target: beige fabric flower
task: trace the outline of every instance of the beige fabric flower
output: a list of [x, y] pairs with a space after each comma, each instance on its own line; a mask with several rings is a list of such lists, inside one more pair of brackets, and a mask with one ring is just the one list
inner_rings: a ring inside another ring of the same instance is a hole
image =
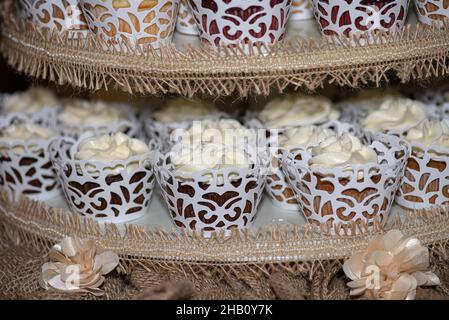
[[53, 288], [57, 290], [74, 293], [85, 292], [100, 296], [104, 293], [99, 287], [103, 284], [105, 275], [115, 269], [119, 262], [119, 258], [114, 252], [108, 251], [103, 251], [98, 248], [93, 240], [68, 237], [63, 239], [61, 243], [53, 246], [50, 252], [50, 256], [51, 262], [45, 263], [42, 267], [42, 273], [40, 281], [41, 286], [45, 289]]
[[392, 230], [385, 234], [377, 236], [370, 242], [365, 252], [356, 253], [348, 260], [343, 264], [343, 269], [347, 277], [352, 280], [347, 284], [350, 288], [350, 294], [354, 296], [358, 296], [362, 295], [367, 298], [374, 299], [397, 300], [411, 300], [415, 298], [417, 286], [424, 286], [439, 285], [441, 280], [432, 272], [427, 270], [429, 267], [429, 254], [428, 250], [418, 239], [411, 237], [405, 237], [400, 230]]

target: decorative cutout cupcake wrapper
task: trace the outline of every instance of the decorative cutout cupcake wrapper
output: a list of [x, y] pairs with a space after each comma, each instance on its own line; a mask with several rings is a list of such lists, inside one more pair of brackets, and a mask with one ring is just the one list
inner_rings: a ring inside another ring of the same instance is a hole
[[[317, 225], [324, 223], [339, 224], [343, 225], [355, 222], [363, 222], [369, 227], [382, 222], [386, 219], [394, 200], [395, 194], [399, 185], [409, 153], [408, 147], [402, 143], [398, 137], [380, 134], [375, 136], [375, 141], [371, 143], [371, 147], [376, 150], [379, 160], [379, 164], [364, 164], [352, 165], [353, 172], [345, 171], [341, 168], [326, 169], [322, 168], [313, 168], [308, 165], [311, 155], [308, 150], [296, 150], [292, 153], [285, 152], [282, 159], [282, 166], [284, 173], [297, 195], [303, 212], [308, 222]], [[364, 179], [358, 179], [361, 172]]]
[[[47, 140], [39, 139], [37, 140], [19, 141], [11, 143], [0, 141], [0, 186], [4, 187], [12, 200], [17, 201], [21, 195], [26, 195], [34, 199], [41, 200], [45, 200], [56, 196], [59, 192], [59, 184], [54, 170], [53, 169], [48, 149], [51, 139]], [[8, 127], [18, 121], [23, 122], [31, 122], [28, 118], [22, 115], [13, 114], [5, 117], [0, 117], [0, 131]]]
[[[282, 155], [286, 150], [283, 148], [278, 148], [277, 152], [271, 148], [272, 157], [271, 163], [272, 173], [267, 175], [266, 192], [274, 204], [285, 210], [298, 211], [300, 210], [300, 206], [298, 202], [296, 193], [295, 193], [280, 167], [281, 163]], [[321, 125], [321, 127], [333, 130], [339, 135], [346, 133], [351, 133], [359, 137], [363, 136], [359, 127], [337, 121], [331, 121]], [[297, 149], [303, 149], [309, 147], [308, 145], [306, 146], [299, 146], [290, 150], [290, 153]], [[273, 142], [273, 139], [278, 139], [274, 136], [271, 136], [270, 146]]]
[[[445, 205], [449, 204], [449, 149], [436, 146], [426, 147], [417, 142], [410, 142], [412, 152], [407, 162], [404, 174], [401, 181], [400, 187], [397, 192], [396, 201], [399, 205], [409, 209], [421, 209], [439, 205]], [[423, 151], [421, 156], [414, 152], [414, 147]], [[432, 151], [437, 152], [441, 156], [432, 155]]]
[[383, 1], [374, 1], [356, 0], [352, 1], [342, 0], [311, 0], [314, 7], [314, 14], [323, 35], [330, 37], [344, 35], [348, 36], [373, 31], [392, 31], [403, 26], [407, 16], [409, 4], [409, 0]]
[[171, 43], [177, 18], [179, 0], [156, 0], [152, 1], [144, 0], [124, 0], [120, 1], [110, 0], [80, 0], [81, 6], [91, 31], [96, 34], [99, 34], [109, 43], [120, 47], [121, 40], [129, 41], [133, 46], [146, 45], [150, 45], [156, 49]]
[[190, 8], [188, 4], [188, 0], [180, 0], [180, 4], [178, 16], [176, 26], [176, 30], [181, 33], [191, 35], [197, 35], [199, 34], [197, 26], [194, 18]]
[[80, 8], [78, 0], [19, 0], [20, 6], [22, 11], [21, 15], [26, 17], [39, 27], [57, 31], [61, 33], [65, 32], [69, 32], [70, 36], [75, 37], [89, 32], [88, 26]]
[[206, 1], [200, 0], [189, 0], [190, 5], [199, 30], [202, 41], [207, 44], [218, 47], [222, 45], [235, 45], [240, 43], [263, 44], [271, 44], [284, 38], [287, 21], [290, 14], [291, 4], [291, 0], [210, 0]]
[[192, 174], [180, 174], [174, 173], [169, 154], [160, 154], [153, 159], [157, 178], [162, 190], [163, 197], [169, 210], [171, 216], [176, 226], [196, 232], [201, 232], [206, 236], [210, 236], [211, 232], [217, 231], [231, 232], [233, 228], [241, 229], [248, 228], [254, 221], [265, 183], [265, 166], [258, 164], [253, 168], [243, 169], [230, 168], [219, 170], [206, 170]]
[[414, 0], [414, 2], [418, 18], [418, 20], [422, 23], [431, 25], [437, 22], [441, 23], [444, 19], [445, 20], [449, 18], [449, 2], [446, 0]]
[[291, 11], [290, 20], [305, 20], [313, 18], [313, 8], [312, 4], [310, 0], [292, 0], [292, 7]]
[[[147, 213], [153, 192], [155, 180], [152, 168], [149, 160], [150, 154], [131, 157], [127, 160], [116, 160], [106, 164], [87, 160], [73, 160], [80, 141], [92, 135], [86, 134], [77, 140], [67, 137], [63, 137], [52, 142], [50, 146], [51, 157], [67, 201], [71, 209], [83, 216], [90, 217], [101, 222], [121, 223], [140, 218]], [[118, 166], [125, 169], [118, 172], [111, 169]]]

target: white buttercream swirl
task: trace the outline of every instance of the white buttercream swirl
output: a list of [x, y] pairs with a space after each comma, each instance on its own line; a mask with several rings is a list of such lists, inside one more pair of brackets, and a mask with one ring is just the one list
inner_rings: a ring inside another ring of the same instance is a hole
[[[436, 146], [444, 148], [449, 149], [449, 125], [447, 121], [429, 121], [427, 120], [422, 122], [418, 125], [410, 129], [407, 133], [405, 139], [410, 142], [416, 142], [422, 144], [425, 148], [429, 148], [433, 146]], [[420, 150], [417, 146], [413, 146], [413, 151], [419, 155], [421, 155], [425, 150]], [[432, 154], [436, 153], [433, 151], [428, 151]]]
[[427, 117], [425, 106], [423, 103], [409, 99], [391, 99], [384, 102], [379, 109], [369, 114], [362, 122], [362, 126], [367, 130], [375, 132], [382, 132], [392, 130], [404, 130], [417, 125]]
[[57, 97], [53, 93], [53, 92], [47, 89], [39, 87], [32, 87], [26, 91], [12, 96], [5, 101], [4, 110], [8, 113], [17, 112], [29, 114], [33, 114], [37, 113], [41, 111], [45, 108], [54, 108], [58, 106], [58, 101]]
[[367, 112], [379, 109], [380, 107], [385, 101], [395, 99], [403, 98], [403, 95], [397, 91], [389, 89], [371, 89], [369, 90], [364, 90], [360, 91], [357, 95], [344, 100], [345, 103], [349, 103], [352, 106], [359, 108], [359, 109]]
[[28, 123], [21, 123], [19, 124], [15, 124], [8, 127], [3, 130], [0, 135], [0, 140], [10, 142], [16, 141], [39, 140], [46, 140], [52, 138], [57, 134], [52, 130], [47, 128], [36, 124]]
[[182, 98], [177, 98], [169, 101], [165, 106], [158, 110], [153, 113], [153, 118], [158, 122], [167, 124], [171, 123], [186, 122], [197, 120], [202, 120], [219, 113], [216, 107], [203, 101], [193, 100], [189, 100]]
[[284, 131], [279, 137], [279, 146], [288, 149], [295, 147], [306, 147], [318, 144], [327, 138], [331, 136], [335, 135], [335, 132], [329, 129], [316, 126], [306, 126], [302, 127], [294, 128], [289, 128]]
[[260, 113], [258, 117], [263, 124], [268, 128], [273, 129], [307, 125], [323, 123], [327, 121], [339, 119], [340, 112], [334, 108], [330, 100], [324, 97], [311, 97], [298, 95], [300, 96], [289, 96], [275, 99], [269, 102]]

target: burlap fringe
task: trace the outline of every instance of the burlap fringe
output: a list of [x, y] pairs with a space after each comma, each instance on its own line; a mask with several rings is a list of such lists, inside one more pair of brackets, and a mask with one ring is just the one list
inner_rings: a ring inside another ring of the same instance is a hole
[[[183, 53], [171, 45], [156, 51], [145, 45], [134, 50], [126, 41], [121, 44], [127, 54], [112, 47], [104, 51], [104, 39], [93, 36], [72, 40], [55, 33], [39, 29], [32, 25], [16, 21], [5, 8], [2, 26], [0, 49], [11, 66], [30, 76], [93, 90], [106, 89], [117, 87], [129, 93], [156, 94], [174, 93], [190, 97], [196, 94], [222, 96], [236, 93], [243, 97], [251, 94], [268, 95], [272, 89], [282, 92], [291, 87], [314, 90], [328, 83], [351, 87], [357, 87], [372, 84], [377, 86], [396, 76], [403, 82], [447, 75], [449, 67], [447, 60], [449, 49], [449, 36], [447, 23], [443, 28], [421, 25], [404, 27], [400, 32], [358, 36], [351, 39], [339, 38], [332, 41], [317, 41], [299, 38], [268, 47], [256, 47], [251, 53], [245, 53], [242, 47], [230, 48], [224, 47], [217, 50], [190, 47]], [[367, 37], [373, 37], [376, 44], [365, 45]], [[264, 55], [256, 54], [264, 51], [268, 53]]]

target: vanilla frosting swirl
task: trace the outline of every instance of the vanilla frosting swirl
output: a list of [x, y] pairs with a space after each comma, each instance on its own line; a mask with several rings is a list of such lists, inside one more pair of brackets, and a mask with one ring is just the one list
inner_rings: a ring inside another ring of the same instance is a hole
[[49, 129], [39, 125], [30, 123], [21, 123], [19, 124], [15, 124], [8, 127], [3, 130], [0, 135], [0, 140], [10, 142], [20, 141], [37, 140], [46, 140], [52, 138], [57, 134], [55, 132]]
[[327, 138], [334, 135], [336, 133], [329, 129], [316, 126], [305, 126], [303, 127], [293, 128], [289, 128], [284, 131], [279, 137], [279, 146], [288, 149], [299, 146], [301, 147], [305, 147], [318, 144]]
[[378, 161], [377, 154], [374, 149], [363, 145], [359, 139], [351, 134], [345, 134], [340, 136], [335, 135], [330, 137], [323, 141], [318, 146], [311, 148], [312, 157], [309, 161], [309, 165], [312, 167], [327, 168], [333, 168], [338, 167], [349, 168], [351, 165], [356, 164], [377, 163]]
[[[111, 135], [104, 135], [86, 138], [78, 144], [77, 151], [75, 155], [75, 159], [80, 160], [87, 160], [104, 163], [109, 163], [118, 160], [127, 160], [135, 156], [144, 155], [149, 153], [149, 147], [143, 142], [137, 139], [130, 138], [125, 134], [119, 132]], [[138, 163], [133, 163], [127, 166], [127, 171], [132, 172], [138, 167]], [[119, 165], [112, 169], [113, 174], [117, 174], [123, 170], [123, 165]], [[93, 171], [96, 172], [95, 166], [91, 166]]]
[[331, 101], [324, 97], [292, 96], [286, 96], [288, 97], [274, 99], [267, 104], [258, 116], [261, 122], [268, 128], [272, 129], [307, 125], [323, 123], [327, 121], [338, 119], [340, 112], [333, 107]]
[[58, 115], [58, 119], [61, 123], [69, 125], [86, 126], [103, 126], [118, 122], [127, 119], [127, 116], [124, 110], [108, 105], [102, 102], [92, 102], [84, 100], [74, 100], [65, 106], [64, 110]]
[[189, 100], [182, 98], [177, 98], [169, 101], [165, 106], [158, 110], [153, 113], [153, 118], [158, 122], [167, 124], [171, 123], [186, 122], [205, 119], [215, 114], [218, 114], [218, 111], [215, 106], [202, 101], [194, 100]]
[[371, 111], [379, 109], [380, 107], [385, 101], [395, 99], [403, 98], [403, 95], [397, 91], [389, 89], [371, 89], [367, 90], [362, 90], [356, 95], [345, 100], [343, 102], [348, 103], [364, 111]]
[[431, 121], [425, 120], [416, 126], [412, 128], [408, 131], [406, 136], [406, 140], [410, 142], [417, 142], [428, 148], [428, 147], [433, 146], [439, 146], [445, 148], [449, 148], [449, 126], [447, 121]]
[[375, 132], [381, 132], [391, 130], [403, 130], [415, 126], [422, 121], [426, 119], [427, 115], [425, 110], [425, 106], [423, 103], [409, 99], [391, 99], [384, 102], [379, 109], [369, 114], [362, 122], [362, 126], [367, 130]]
[[5, 101], [4, 109], [6, 113], [18, 112], [22, 113], [31, 114], [37, 113], [41, 111], [46, 107], [50, 108], [54, 108], [58, 106], [58, 100], [56, 96], [50, 90], [39, 87], [32, 87], [26, 91], [12, 96]]

